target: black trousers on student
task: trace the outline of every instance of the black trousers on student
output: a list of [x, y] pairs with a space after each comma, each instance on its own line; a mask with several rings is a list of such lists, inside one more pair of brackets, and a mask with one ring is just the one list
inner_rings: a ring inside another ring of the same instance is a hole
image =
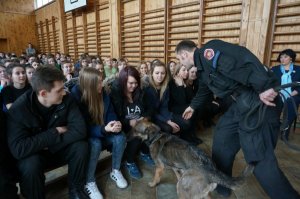
[[127, 162], [130, 163], [134, 163], [139, 151], [140, 151], [145, 154], [150, 154], [149, 147], [139, 138], [137, 137], [127, 142], [127, 145], [124, 154]]
[[45, 199], [45, 177], [44, 172], [47, 167], [59, 164], [59, 165], [68, 164], [68, 173], [69, 191], [72, 191], [72, 189], [83, 189], [84, 185], [86, 181], [86, 167], [88, 159], [88, 143], [84, 141], [79, 141], [73, 143], [56, 153], [52, 154], [47, 150], [41, 152], [18, 161], [18, 168], [21, 176], [20, 183], [21, 191], [26, 199]]
[[[276, 107], [268, 107], [265, 114], [264, 121], [260, 127], [249, 132], [249, 128], [245, 128], [243, 120], [245, 117], [237, 103], [233, 103], [229, 109], [220, 119], [215, 129], [213, 141], [212, 157], [218, 169], [219, 169], [230, 176], [232, 175], [232, 168], [235, 157], [238, 151], [242, 149], [247, 163], [251, 163], [255, 165], [254, 174], [259, 183], [271, 199], [300, 199], [299, 194], [291, 185], [279, 167], [274, 151], [277, 142], [280, 124], [280, 120], [279, 118], [281, 109], [278, 103]], [[249, 123], [252, 127], [257, 123], [258, 117], [257, 113], [249, 117]], [[222, 194], [227, 195], [231, 191], [224, 187], [218, 186], [217, 191]]]
[[[7, 142], [6, 130], [5, 125], [5, 119], [4, 115], [1, 111], [0, 114], [0, 198], [7, 199], [17, 199], [18, 197], [17, 193], [18, 191], [16, 185], [16, 184], [18, 180], [18, 174], [16, 165], [16, 161], [13, 157], [9, 150]], [[1, 95], [0, 98], [0, 103], [2, 106], [1, 99]]]
[[[9, 159], [7, 155], [4, 161], [2, 158], [0, 162], [0, 198], [7, 199], [17, 199], [19, 198], [17, 194], [18, 190], [16, 186], [18, 175], [18, 174], [16, 166], [16, 162], [12, 157], [10, 158]], [[3, 151], [1, 151], [1, 158], [3, 157]]]

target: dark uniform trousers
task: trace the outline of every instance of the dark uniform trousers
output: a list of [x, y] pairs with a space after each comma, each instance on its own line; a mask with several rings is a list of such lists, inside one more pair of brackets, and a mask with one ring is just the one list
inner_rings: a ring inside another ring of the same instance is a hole
[[[258, 129], [250, 131], [245, 129], [245, 126], [243, 120], [245, 117], [245, 113], [241, 113], [237, 103], [234, 102], [229, 109], [220, 119], [216, 127], [214, 134], [214, 139], [212, 151], [212, 157], [218, 168], [225, 173], [231, 176], [232, 172], [233, 163], [236, 155], [239, 150], [242, 149], [247, 163], [254, 163], [255, 165], [254, 174], [260, 184], [268, 195], [273, 199], [299, 199], [300, 197], [291, 185], [279, 167], [274, 152], [277, 142], [280, 125], [280, 106], [272, 107], [268, 107], [265, 115], [263, 124]], [[250, 126], [257, 124], [258, 113], [255, 113], [249, 120]], [[224, 190], [224, 187], [217, 187]]]
[[85, 181], [86, 173], [86, 165], [88, 158], [88, 146], [87, 142], [83, 141], [79, 141], [71, 144], [54, 154], [51, 154], [47, 149], [35, 155], [32, 155], [18, 161], [18, 168], [20, 172], [21, 176], [20, 186], [22, 194], [24, 195], [26, 199], [41, 199], [45, 198], [45, 177], [44, 173], [46, 168], [50, 165], [59, 165], [68, 164], [68, 175], [69, 191], [72, 191], [74, 189], [83, 189]]

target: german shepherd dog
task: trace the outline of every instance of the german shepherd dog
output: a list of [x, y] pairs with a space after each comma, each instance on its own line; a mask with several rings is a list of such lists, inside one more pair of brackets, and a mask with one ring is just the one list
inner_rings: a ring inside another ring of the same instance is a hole
[[177, 188], [177, 192], [180, 199], [190, 198], [188, 199], [199, 198], [209, 198], [208, 194], [216, 188], [217, 184], [235, 190], [243, 184], [245, 177], [251, 174], [254, 168], [252, 165], [248, 165], [240, 177], [230, 177], [218, 170], [216, 168], [210, 157], [202, 150], [196, 146], [192, 145], [185, 141], [173, 135], [161, 132], [159, 127], [152, 123], [146, 120], [140, 120], [137, 124], [130, 132], [128, 136], [139, 137], [147, 143], [148, 141], [151, 155], [156, 165], [154, 177], [152, 182], [149, 182], [149, 186], [152, 187], [156, 186], [160, 181], [164, 168], [172, 168], [178, 179]]

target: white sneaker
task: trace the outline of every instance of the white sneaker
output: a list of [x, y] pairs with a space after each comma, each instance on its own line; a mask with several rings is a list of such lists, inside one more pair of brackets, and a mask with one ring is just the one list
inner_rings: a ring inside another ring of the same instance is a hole
[[110, 174], [111, 179], [114, 180], [119, 188], [126, 188], [128, 185], [127, 181], [125, 179], [122, 174], [119, 170], [113, 169], [113, 170]]
[[90, 199], [103, 199], [103, 197], [98, 188], [95, 182], [90, 182], [86, 184], [85, 187], [87, 194], [88, 194]]

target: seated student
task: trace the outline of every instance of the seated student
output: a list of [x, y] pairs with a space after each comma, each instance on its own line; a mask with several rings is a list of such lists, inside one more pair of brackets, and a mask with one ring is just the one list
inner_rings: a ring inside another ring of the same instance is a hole
[[75, 78], [74, 69], [73, 63], [72, 63], [68, 61], [64, 61], [66, 62], [62, 62], [61, 65], [61, 70], [62, 70], [65, 77], [65, 80], [68, 81], [72, 79], [74, 76]]
[[[274, 72], [278, 79], [281, 84], [282, 85], [293, 82], [299, 82], [300, 80], [300, 66], [294, 64], [296, 60], [296, 52], [291, 49], [284, 49], [278, 56], [277, 61], [280, 62], [280, 65], [275, 66], [270, 69]], [[288, 111], [288, 123], [289, 127], [288, 128], [285, 132], [283, 136], [287, 139], [288, 139], [290, 131], [290, 127], [291, 127], [294, 120], [296, 119], [297, 115], [294, 109], [295, 109], [292, 102], [293, 99], [297, 107], [298, 107], [300, 103], [300, 89], [299, 87], [293, 88], [289, 87], [291, 88], [286, 88], [285, 91], [281, 91], [281, 92], [285, 97], [287, 101]]]
[[[113, 82], [110, 95], [116, 112], [122, 124], [123, 129], [125, 133], [128, 133], [136, 124], [139, 120], [145, 118], [150, 118], [150, 113], [149, 104], [140, 86], [140, 78], [139, 73], [135, 67], [128, 66], [121, 70], [118, 78]], [[151, 157], [148, 146], [139, 138], [135, 138], [127, 142], [127, 146], [125, 152], [126, 163], [126, 167], [131, 177], [138, 179], [142, 177], [142, 173], [137, 166], [135, 159], [139, 150], [141, 149], [141, 159], [150, 165], [154, 165], [154, 162]]]
[[[19, 198], [17, 194], [18, 190], [16, 186], [17, 178], [17, 173], [16, 162], [12, 156], [8, 148], [7, 140], [6, 131], [5, 125], [6, 119], [2, 110], [1, 108], [0, 113], [0, 131], [1, 129], [0, 138], [0, 198], [3, 199], [17, 199]], [[2, 104], [2, 97], [0, 92], [0, 104]]]
[[172, 133], [178, 133], [180, 130], [180, 126], [171, 120], [172, 116], [168, 109], [169, 95], [169, 90], [168, 86], [169, 78], [165, 64], [158, 60], [154, 60], [152, 63], [149, 79], [150, 85], [144, 89], [147, 97], [152, 105], [151, 110], [153, 110], [152, 117], [152, 121], [160, 127], [163, 132]]
[[168, 69], [169, 76], [173, 78], [174, 76], [175, 69], [176, 63], [173, 61], [169, 61], [167, 65], [167, 69]]
[[69, 198], [76, 199], [89, 198], [84, 192], [84, 186], [86, 178], [86, 167], [88, 159], [88, 143], [85, 141], [86, 137], [86, 128], [84, 120], [78, 107], [74, 99], [64, 91], [64, 77], [61, 71], [53, 67], [42, 67], [37, 69], [32, 78], [32, 91], [28, 91], [15, 102], [8, 111], [7, 126], [8, 145], [12, 154], [17, 160], [17, 166], [20, 173], [20, 183], [21, 193], [28, 199], [40, 199], [45, 198], [45, 178], [44, 173], [46, 168], [49, 166], [68, 164]]
[[28, 81], [29, 85], [31, 82], [32, 76], [35, 70], [35, 68], [29, 65], [28, 65], [26, 66], [25, 67], [26, 73], [26, 77]]
[[148, 68], [146, 64], [146, 62], [141, 62], [139, 66], [138, 65], [138, 69], [140, 73], [141, 78], [145, 77], [143, 76], [148, 76]]
[[116, 73], [116, 77], [118, 77], [121, 70], [125, 68], [126, 66], [127, 68], [127, 64], [126, 59], [122, 58], [121, 57], [118, 61], [118, 72]]
[[53, 55], [51, 54], [52, 55], [48, 55], [47, 60], [47, 64], [52, 66], [57, 67], [57, 64], [55, 59]]
[[23, 64], [21, 65], [26, 64], [27, 60], [26, 57], [20, 56], [18, 59], [20, 64]]
[[88, 190], [90, 198], [95, 199], [103, 198], [96, 184], [95, 173], [99, 157], [103, 146], [112, 145], [112, 170], [110, 174], [111, 179], [114, 180], [119, 188], [126, 188], [128, 184], [124, 178], [120, 170], [121, 162], [126, 143], [126, 137], [122, 131], [122, 126], [120, 121], [118, 121], [109, 97], [104, 91], [102, 87], [102, 75], [96, 68], [85, 68], [81, 70], [79, 77], [79, 85], [74, 86], [71, 91], [79, 104], [80, 109], [85, 119], [88, 128], [89, 138], [90, 156], [87, 171], [87, 180], [86, 189]]
[[36, 57], [33, 55], [32, 55], [28, 57], [28, 61], [29, 62], [25, 63], [31, 65], [34, 61], [38, 61]]
[[185, 66], [178, 64], [175, 66], [174, 77], [169, 83], [170, 94], [169, 105], [169, 109], [171, 113], [172, 111], [172, 121], [179, 125], [180, 129], [180, 137], [185, 140], [196, 145], [202, 143], [202, 140], [196, 137], [194, 133], [195, 129], [194, 127], [193, 118], [186, 120], [182, 118], [182, 115], [185, 109], [188, 107], [191, 100], [194, 96], [193, 93], [189, 92], [189, 90], [185, 82], [187, 80], [188, 76], [188, 72]]
[[[31, 64], [31, 66], [35, 69], [36, 69], [41, 66], [38, 60], [34, 60]], [[29, 63], [29, 65], [30, 65], [30, 64]]]
[[118, 60], [116, 58], [112, 58], [111, 60], [111, 64], [112, 72], [114, 75], [118, 72]]
[[103, 75], [103, 79], [105, 79], [105, 75], [104, 66], [102, 62], [103, 61], [100, 61], [96, 60], [95, 63], [95, 68]]
[[6, 68], [2, 65], [0, 63], [0, 94], [2, 90], [2, 89], [10, 84], [10, 81], [8, 77], [7, 78]]
[[12, 84], [8, 86], [7, 86], [2, 90], [3, 96], [3, 105], [4, 103], [6, 109], [9, 109], [15, 100], [24, 93], [31, 88], [30, 84], [27, 83], [26, 73], [25, 68], [21, 65], [17, 63], [12, 63], [14, 64], [10, 64], [6, 70], [6, 71], [12, 82]]
[[115, 64], [113, 68], [111, 57], [110, 59], [110, 57], [106, 57], [105, 59], [104, 57], [104, 66], [105, 74], [106, 78], [109, 78], [115, 75], [118, 71], [117, 67]]

